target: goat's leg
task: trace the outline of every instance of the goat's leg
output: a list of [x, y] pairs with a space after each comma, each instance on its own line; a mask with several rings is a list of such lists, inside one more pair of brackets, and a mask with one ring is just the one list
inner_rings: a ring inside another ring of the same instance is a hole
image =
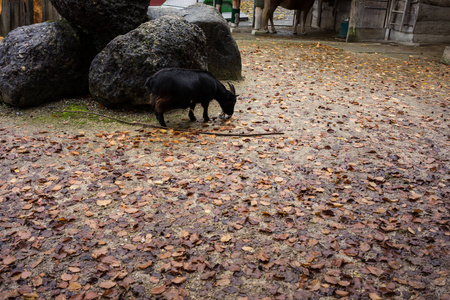
[[196, 105], [196, 102], [192, 101], [190, 105], [189, 113], [189, 117], [191, 121], [195, 121], [197, 120], [194, 114], [194, 110]]
[[209, 102], [203, 102], [202, 105], [204, 110], [203, 111], [203, 118], [205, 122], [209, 121], [210, 119], [208, 115], [208, 112]]
[[155, 113], [156, 117], [159, 122], [161, 126], [166, 127], [167, 127], [167, 124], [165, 122], [163, 112], [160, 113], [156, 112]]

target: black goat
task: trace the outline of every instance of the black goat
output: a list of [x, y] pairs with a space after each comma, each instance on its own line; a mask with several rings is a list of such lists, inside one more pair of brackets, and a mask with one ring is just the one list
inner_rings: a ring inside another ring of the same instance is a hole
[[223, 111], [223, 115], [226, 114], [230, 116], [233, 114], [237, 96], [233, 85], [229, 83], [230, 91], [211, 74], [207, 71], [176, 68], [167, 68], [159, 71], [147, 79], [145, 85], [150, 93], [150, 104], [154, 111], [157, 119], [162, 126], [167, 127], [163, 114], [170, 110], [180, 108], [185, 109], [189, 107], [189, 117], [191, 121], [197, 120], [193, 112], [197, 103], [200, 103], [204, 109], [203, 114], [204, 121], [209, 121], [208, 112], [208, 107], [211, 100], [216, 99], [220, 105]]

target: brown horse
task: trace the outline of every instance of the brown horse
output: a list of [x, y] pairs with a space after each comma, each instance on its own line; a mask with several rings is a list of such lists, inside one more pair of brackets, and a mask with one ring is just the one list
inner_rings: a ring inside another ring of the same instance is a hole
[[297, 26], [300, 21], [300, 15], [302, 18], [302, 23], [301, 34], [306, 34], [305, 25], [307, 16], [314, 3], [315, 0], [264, 0], [263, 21], [263, 30], [268, 31], [268, 21], [270, 20], [272, 32], [276, 33], [273, 21], [273, 14], [277, 7], [280, 6], [286, 9], [292, 10], [296, 10], [296, 15], [294, 25], [294, 29], [293, 34], [297, 34]]

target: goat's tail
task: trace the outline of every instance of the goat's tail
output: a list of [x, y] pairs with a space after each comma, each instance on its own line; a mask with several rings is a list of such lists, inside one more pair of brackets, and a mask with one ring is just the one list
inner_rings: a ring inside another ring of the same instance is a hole
[[150, 92], [152, 92], [153, 88], [153, 79], [154, 78], [150, 77], [146, 79], [145, 85], [146, 89]]

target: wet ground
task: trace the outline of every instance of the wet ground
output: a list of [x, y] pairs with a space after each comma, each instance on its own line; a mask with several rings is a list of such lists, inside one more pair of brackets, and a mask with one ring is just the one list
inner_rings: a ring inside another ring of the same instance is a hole
[[[234, 83], [240, 95], [233, 118], [225, 121], [215, 118], [210, 122], [189, 122], [186, 110], [167, 114], [169, 129], [162, 130], [122, 124], [102, 117], [57, 112], [66, 109], [91, 111], [127, 120], [157, 124], [154, 117], [145, 112], [108, 110], [87, 98], [67, 99], [34, 109], [0, 108], [0, 299], [373, 299], [449, 299], [449, 250], [450, 245], [449, 210], [449, 139], [450, 69], [436, 60], [438, 49], [379, 43], [346, 44], [329, 35], [323, 36], [310, 31], [308, 36], [293, 37], [282, 27], [278, 35], [254, 36], [246, 32], [234, 33], [242, 55], [244, 80]], [[223, 137], [172, 130], [179, 127], [225, 133], [280, 133], [284, 135], [244, 137]], [[211, 108], [211, 116], [220, 113], [215, 103]]]

